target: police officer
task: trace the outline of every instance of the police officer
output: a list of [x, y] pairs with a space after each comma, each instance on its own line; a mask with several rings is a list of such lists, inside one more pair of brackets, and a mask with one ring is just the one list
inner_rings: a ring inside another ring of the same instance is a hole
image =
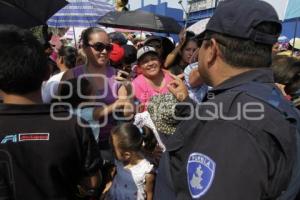
[[[197, 37], [201, 44], [198, 59], [198, 71], [205, 83], [215, 88], [207, 96], [203, 103], [192, 109], [188, 106], [177, 105], [177, 113], [182, 117], [188, 117], [187, 120], [182, 120], [173, 136], [166, 142], [167, 152], [163, 155], [160, 165], [156, 182], [155, 199], [178, 199], [183, 200], [190, 199], [213, 200], [242, 200], [275, 199], [285, 191], [289, 184], [295, 159], [296, 145], [295, 139], [296, 133], [295, 125], [285, 116], [289, 116], [288, 104], [282, 97], [274, 84], [272, 73], [269, 68], [271, 61], [272, 45], [276, 42], [281, 30], [281, 24], [274, 8], [267, 3], [259, 0], [228, 0], [220, 2], [213, 16], [208, 23], [205, 31]], [[176, 79], [169, 86], [170, 91], [187, 105], [190, 101], [181, 80]], [[188, 119], [190, 115], [193, 119]]]

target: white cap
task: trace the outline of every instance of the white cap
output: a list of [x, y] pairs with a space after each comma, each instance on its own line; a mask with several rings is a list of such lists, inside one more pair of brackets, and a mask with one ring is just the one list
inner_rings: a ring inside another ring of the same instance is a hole
[[144, 55], [147, 53], [152, 52], [158, 54], [155, 49], [154, 47], [148, 46], [144, 46], [140, 48], [137, 52], [137, 60], [138, 60]]

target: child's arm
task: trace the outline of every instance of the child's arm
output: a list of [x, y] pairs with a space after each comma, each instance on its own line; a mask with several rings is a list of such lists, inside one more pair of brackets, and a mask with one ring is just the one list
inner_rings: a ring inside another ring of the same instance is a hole
[[102, 196], [101, 194], [102, 198], [100, 199], [104, 199], [107, 193], [110, 189], [111, 188], [114, 177], [116, 174], [116, 168], [115, 166], [113, 167], [112, 168], [109, 173], [109, 179], [106, 184], [104, 190], [102, 192]]
[[146, 174], [145, 179], [146, 182], [145, 185], [146, 200], [152, 200], [153, 198], [154, 188], [155, 178], [155, 174], [153, 173], [148, 173], [150, 174]]

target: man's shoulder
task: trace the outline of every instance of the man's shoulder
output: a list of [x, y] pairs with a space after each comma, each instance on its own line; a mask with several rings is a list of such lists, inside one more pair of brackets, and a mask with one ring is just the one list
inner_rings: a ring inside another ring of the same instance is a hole
[[267, 102], [267, 100], [264, 100], [263, 101], [264, 97], [260, 98], [259, 95], [252, 95], [251, 92], [249, 93], [246, 91], [241, 90], [237, 89], [238, 90], [230, 90], [220, 93], [216, 95], [213, 93], [208, 92], [207, 96], [208, 100], [206, 100], [208, 101], [201, 103], [205, 105], [208, 104], [214, 104], [220, 108], [221, 108], [223, 113], [240, 112], [244, 112], [250, 110], [250, 109], [263, 111], [268, 117], [270, 111], [272, 114], [273, 112], [278, 114], [275, 115], [281, 115], [279, 111]]
[[41, 104], [37, 105], [18, 105], [0, 104], [0, 118], [2, 122], [0, 126], [7, 126], [15, 124], [15, 127], [17, 123], [19, 127], [23, 126], [26, 127], [29, 125], [32, 127], [43, 127], [47, 129], [53, 129], [69, 127], [73, 126], [74, 127], [78, 125], [77, 119], [68, 108], [58, 104], [56, 105]]

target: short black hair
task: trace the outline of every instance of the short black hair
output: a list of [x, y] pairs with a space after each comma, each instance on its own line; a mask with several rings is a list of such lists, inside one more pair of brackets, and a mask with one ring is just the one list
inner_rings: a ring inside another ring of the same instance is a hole
[[27, 94], [39, 90], [43, 81], [47, 76], [49, 70], [47, 66], [47, 59], [42, 46], [40, 43], [29, 30], [25, 30], [12, 25], [0, 25], [0, 89], [6, 93], [13, 94]]
[[124, 45], [123, 44], [124, 51], [125, 49], [125, 54], [123, 59], [123, 63], [126, 64], [130, 64], [134, 63], [137, 59], [136, 60], [137, 54], [137, 50], [134, 46], [130, 45], [126, 45], [128, 44]]
[[278, 83], [285, 85], [289, 83], [293, 78], [296, 74], [300, 73], [300, 66], [297, 67], [297, 63], [295, 66], [296, 59], [293, 57], [292, 57], [281, 55], [277, 56], [274, 56], [273, 58], [271, 67], [274, 75], [274, 80], [277, 84]]
[[121, 33], [119, 32], [113, 32], [108, 34], [112, 42], [112, 43], [116, 43], [122, 46], [122, 45], [126, 45], [127, 44], [127, 40], [125, 36]]
[[[205, 38], [214, 38], [217, 42], [221, 52], [223, 58], [226, 63], [234, 67], [245, 68], [261, 68], [270, 67], [272, 60], [272, 45], [259, 43], [254, 42], [254, 41], [230, 36], [214, 32], [207, 31]], [[256, 27], [256, 30], [267, 34], [279, 36], [280, 32], [280, 28], [277, 23], [269, 22], [263, 22]]]
[[67, 68], [70, 69], [75, 67], [78, 54], [76, 48], [68, 46], [64, 46], [59, 49], [58, 54], [61, 58], [62, 57], [64, 63]]
[[152, 46], [148, 44], [152, 42], [152, 41], [156, 41], [160, 42], [161, 46], [162, 44], [163, 52], [161, 56], [162, 61], [163, 60], [167, 59], [166, 58], [169, 54], [170, 53], [174, 50], [175, 46], [171, 41], [171, 40], [166, 37], [160, 36], [151, 36], [147, 38], [144, 43], [144, 46]]
[[300, 61], [298, 60], [295, 62], [294, 62], [291, 68], [293, 69], [292, 71], [294, 72], [293, 75], [286, 85], [285, 89], [284, 87], [285, 92], [294, 98], [299, 98], [300, 82]]

